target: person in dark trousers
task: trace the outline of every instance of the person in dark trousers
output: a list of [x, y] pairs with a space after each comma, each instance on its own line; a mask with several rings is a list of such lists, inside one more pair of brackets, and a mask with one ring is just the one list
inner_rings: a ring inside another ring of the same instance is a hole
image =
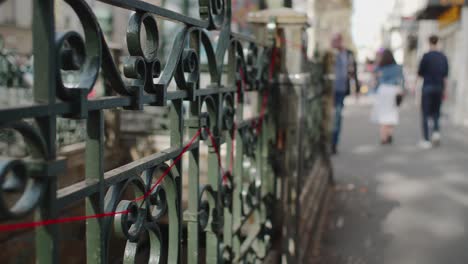
[[[431, 147], [440, 143], [440, 125], [439, 121], [440, 117], [440, 111], [446, 87], [449, 68], [447, 57], [443, 53], [438, 50], [439, 37], [433, 35], [429, 37], [430, 51], [423, 56], [419, 66], [418, 74], [424, 81], [422, 91], [422, 98], [421, 102], [422, 110], [422, 120], [423, 140], [420, 145], [421, 147], [426, 149]], [[429, 120], [432, 120], [433, 127], [430, 128]]]
[[354, 80], [356, 85], [356, 92], [359, 92], [359, 84], [357, 76], [357, 65], [355, 57], [352, 51], [348, 49], [346, 49], [343, 43], [343, 38], [341, 34], [336, 34], [332, 40], [332, 46], [335, 52], [330, 52], [329, 66], [331, 74], [330, 78], [333, 83], [334, 99], [334, 107], [335, 113], [332, 138], [332, 154], [337, 154], [338, 150], [338, 145], [340, 137], [342, 122], [342, 112], [344, 105], [344, 100], [346, 96], [350, 94], [352, 80]]

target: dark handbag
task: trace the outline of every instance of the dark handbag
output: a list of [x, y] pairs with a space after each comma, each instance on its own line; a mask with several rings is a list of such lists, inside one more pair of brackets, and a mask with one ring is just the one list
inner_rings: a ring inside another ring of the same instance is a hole
[[398, 107], [402, 104], [404, 96], [402, 95], [404, 94], [397, 94], [396, 97], [396, 104]]

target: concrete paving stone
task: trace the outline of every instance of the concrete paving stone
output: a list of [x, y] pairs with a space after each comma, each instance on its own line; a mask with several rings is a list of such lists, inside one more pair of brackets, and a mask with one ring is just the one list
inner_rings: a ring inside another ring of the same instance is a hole
[[468, 263], [468, 131], [454, 126], [448, 120], [444, 120], [442, 130], [442, 144], [439, 148], [427, 150], [420, 149], [417, 145], [420, 139], [420, 126], [419, 109], [407, 103], [402, 109], [401, 122], [394, 137], [395, 143], [391, 146], [379, 146], [378, 126], [369, 121], [371, 106], [367, 104], [350, 104], [346, 105], [342, 141], [339, 150], [339, 155], [333, 158], [335, 179], [337, 183], [334, 197], [328, 211], [328, 221], [324, 234], [318, 263], [335, 264], [361, 263], [374, 264], [459, 264]]

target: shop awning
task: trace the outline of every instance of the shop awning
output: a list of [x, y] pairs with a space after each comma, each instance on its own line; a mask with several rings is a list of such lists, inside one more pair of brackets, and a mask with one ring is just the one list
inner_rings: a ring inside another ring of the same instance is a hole
[[466, 5], [468, 4], [468, 0], [428, 0], [426, 6], [421, 10], [417, 13], [417, 19], [421, 20], [424, 19], [437, 19], [438, 17], [449, 9], [455, 6], [461, 6]]

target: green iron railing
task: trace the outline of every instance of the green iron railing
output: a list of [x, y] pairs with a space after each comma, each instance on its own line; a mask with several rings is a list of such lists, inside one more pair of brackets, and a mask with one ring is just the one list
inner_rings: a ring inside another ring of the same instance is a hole
[[[35, 257], [38, 263], [67, 263], [67, 257], [60, 254], [62, 226], [74, 221], [86, 221], [86, 263], [109, 263], [117, 254], [124, 263], [199, 263], [262, 262], [271, 244], [272, 216], [276, 177], [269, 161], [276, 135], [275, 121], [269, 116], [272, 66], [274, 26], [271, 33], [270, 43], [259, 43], [255, 40], [232, 33], [230, 27], [231, 19], [230, 0], [199, 0], [200, 19], [191, 18], [140, 0], [99, 0], [105, 3], [133, 11], [127, 27], [127, 45], [130, 56], [125, 61], [122, 75], [118, 70], [93, 11], [85, 0], [65, 0], [82, 22], [84, 37], [75, 32], [56, 32], [54, 22], [54, 0], [35, 0], [33, 8], [34, 104], [0, 109], [0, 126], [21, 133], [29, 149], [29, 156], [22, 158], [0, 158], [0, 232], [9, 232], [24, 228], [35, 228]], [[117, 108], [132, 111], [155, 106], [164, 106], [171, 102], [170, 123], [171, 148], [105, 172], [104, 111]], [[66, 175], [65, 160], [57, 155], [56, 137], [58, 117], [86, 120], [85, 180], [58, 189], [59, 175]], [[158, 60], [158, 24], [155, 17], [184, 25], [177, 34], [165, 64]], [[86, 99], [100, 73], [116, 95], [91, 99]], [[256, 117], [243, 120], [244, 97], [251, 93], [258, 93], [258, 112]], [[201, 185], [200, 150], [203, 145], [208, 145], [207, 185]], [[86, 215], [66, 218], [61, 214], [66, 207], [84, 201]], [[210, 85], [200, 88], [200, 54], [205, 54], [209, 72]], [[62, 73], [71, 71], [81, 76], [75, 84], [63, 83]], [[123, 253], [115, 253], [114, 240], [124, 241]], [[212, 44], [210, 31], [218, 31], [217, 45]], [[189, 102], [188, 119], [183, 114], [183, 101]], [[188, 158], [188, 171], [184, 173], [183, 158]], [[226, 148], [225, 160], [221, 160], [220, 148]], [[175, 82], [177, 90], [168, 90], [170, 82]], [[143, 29], [147, 33], [143, 44], [140, 39]], [[188, 191], [182, 191], [183, 182], [187, 183]], [[182, 204], [184, 196], [188, 202], [185, 209]], [[12, 201], [4, 198], [11, 195], [17, 198]], [[27, 223], [32, 215], [36, 219]]]

